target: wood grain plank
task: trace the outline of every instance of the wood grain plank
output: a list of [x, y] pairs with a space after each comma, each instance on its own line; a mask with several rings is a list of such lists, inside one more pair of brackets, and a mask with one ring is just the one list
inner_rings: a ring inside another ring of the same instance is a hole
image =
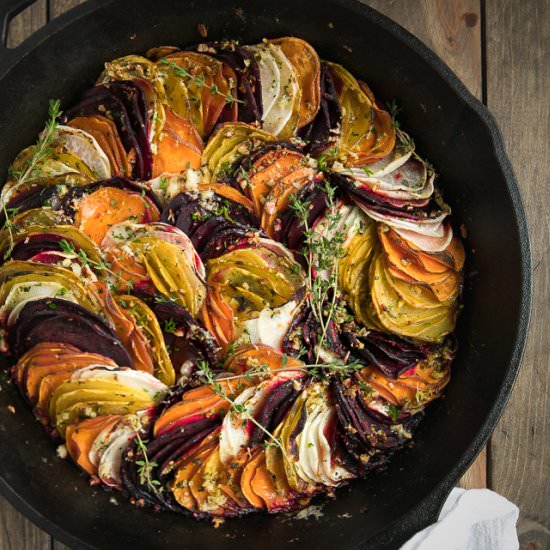
[[[480, 98], [482, 93], [482, 68], [480, 14], [480, 0], [408, 0], [364, 0], [365, 3], [391, 18], [420, 39], [444, 60], [466, 85], [473, 94]], [[487, 486], [487, 454], [484, 449], [460, 482], [460, 486], [466, 488], [481, 488]]]
[[2, 498], [0, 502], [0, 550], [50, 550], [51, 546], [51, 537], [32, 523], [10, 505], [7, 501]]
[[482, 88], [480, 10], [480, 0], [363, 0], [364, 3], [374, 8], [394, 20], [421, 40], [444, 60], [475, 96], [481, 98]]
[[87, 0], [50, 0], [50, 15], [52, 19], [60, 15], [66, 11], [76, 6], [85, 2]]
[[488, 469], [487, 450], [485, 447], [480, 453], [474, 462], [466, 472], [459, 482], [459, 486], [465, 489], [471, 489], [488, 488]]
[[550, 108], [547, 92], [550, 87], [550, 1], [487, 0], [487, 37], [488, 105], [496, 117], [504, 136], [508, 153], [515, 169], [528, 217], [533, 256], [534, 294], [530, 333], [522, 368], [510, 402], [492, 439], [490, 470], [490, 482], [495, 489], [517, 504], [521, 511], [519, 530], [524, 544], [540, 544], [542, 548], [550, 548], [550, 406], [548, 398], [550, 394], [550, 340], [547, 333], [550, 320], [550, 173], [547, 168], [550, 157]]

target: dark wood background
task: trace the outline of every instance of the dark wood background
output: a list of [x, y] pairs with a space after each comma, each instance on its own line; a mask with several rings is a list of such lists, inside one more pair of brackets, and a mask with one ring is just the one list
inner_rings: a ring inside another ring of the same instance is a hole
[[[529, 339], [521, 371], [509, 404], [488, 445], [461, 481], [463, 487], [488, 487], [504, 495], [518, 505], [521, 511], [518, 529], [523, 550], [550, 550], [550, 336], [550, 0], [362, 0], [367, 4], [395, 20], [427, 44], [456, 72], [473, 94], [483, 101], [496, 117], [505, 139], [507, 150], [518, 178], [529, 222], [533, 254], [534, 292], [532, 320]], [[33, 525], [0, 497], [0, 550], [62, 550], [67, 548]], [[16, 17], [11, 23], [8, 36], [8, 46], [15, 46], [37, 29], [84, 0], [37, 0], [35, 4]]]

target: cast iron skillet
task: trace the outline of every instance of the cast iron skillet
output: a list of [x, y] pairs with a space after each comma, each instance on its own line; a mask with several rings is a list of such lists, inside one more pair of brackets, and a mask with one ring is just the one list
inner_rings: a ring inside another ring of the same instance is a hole
[[[117, 495], [118, 506], [110, 502], [111, 495], [89, 487], [72, 463], [57, 459], [52, 445], [14, 388], [3, 383], [0, 395], [0, 491], [18, 508], [41, 527], [74, 548], [247, 548], [280, 549], [292, 541], [303, 548], [397, 548], [408, 536], [434, 520], [445, 497], [487, 440], [505, 405], [518, 370], [527, 331], [531, 289], [529, 244], [524, 214], [514, 176], [493, 118], [439, 59], [410, 34], [380, 14], [352, 0], [309, 0], [243, 1], [213, 0], [92, 0], [49, 24], [16, 50], [3, 50], [0, 62], [0, 168], [4, 171], [18, 151], [33, 141], [44, 122], [49, 98], [61, 98], [63, 106], [71, 105], [100, 72], [103, 61], [163, 44], [183, 45], [201, 40], [196, 25], [206, 23], [209, 39], [236, 38], [250, 44], [262, 38], [295, 34], [311, 42], [323, 57], [340, 63], [370, 84], [378, 98], [395, 99], [402, 108], [402, 123], [414, 136], [419, 150], [439, 169], [446, 199], [454, 209], [456, 227], [464, 224], [468, 233], [464, 306], [458, 329], [460, 348], [446, 397], [429, 407], [413, 446], [397, 455], [386, 470], [339, 490], [336, 500], [320, 499], [323, 517], [300, 520], [256, 514], [214, 529], [206, 522], [196, 522], [167, 513], [138, 510]], [[8, 19], [31, 2], [27, 0], [2, 0], [4, 34]], [[7, 412], [7, 404], [14, 404], [17, 414]]]

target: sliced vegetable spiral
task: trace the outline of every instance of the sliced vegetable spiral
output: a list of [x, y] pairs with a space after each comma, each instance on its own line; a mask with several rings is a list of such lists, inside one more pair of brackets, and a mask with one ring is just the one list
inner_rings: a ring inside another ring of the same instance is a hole
[[281, 512], [303, 507], [314, 495], [330, 491], [379, 467], [411, 439], [427, 404], [440, 397], [449, 380], [456, 344], [453, 334], [459, 308], [465, 255], [460, 237], [454, 232], [433, 169], [367, 85], [338, 64], [320, 60], [312, 46], [297, 37], [284, 37], [244, 46], [232, 41], [203, 43], [183, 49], [167, 46], [109, 61], [97, 81], [74, 106], [61, 113], [59, 104], [52, 101], [48, 123], [35, 145], [25, 148], [14, 160], [1, 193], [0, 266], [0, 349], [12, 359], [12, 378], [52, 438], [65, 445], [69, 456], [92, 479], [129, 495], [135, 503], [202, 517], [224, 518], [254, 511]]

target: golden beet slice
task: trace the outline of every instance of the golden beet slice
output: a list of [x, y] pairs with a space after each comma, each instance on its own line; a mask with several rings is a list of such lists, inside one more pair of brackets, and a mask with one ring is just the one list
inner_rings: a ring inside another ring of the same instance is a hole
[[[210, 134], [228, 104], [232, 106], [237, 99], [236, 90], [237, 79], [233, 71], [223, 63], [209, 55], [193, 52], [175, 52], [158, 61], [158, 67], [162, 74], [162, 80], [170, 107], [179, 115], [190, 120], [203, 138]], [[172, 64], [177, 65], [181, 70], [175, 69]]]

